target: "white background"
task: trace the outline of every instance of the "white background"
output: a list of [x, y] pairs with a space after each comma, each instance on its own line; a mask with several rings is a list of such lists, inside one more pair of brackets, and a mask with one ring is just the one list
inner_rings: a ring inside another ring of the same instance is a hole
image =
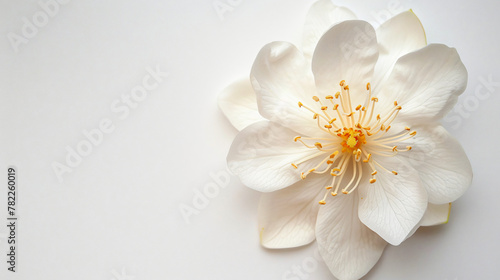
[[[6, 182], [7, 167], [12, 164], [18, 168], [18, 273], [7, 272], [7, 231], [5, 218], [0, 222], [0, 279], [87, 279], [119, 280], [188, 279], [333, 279], [326, 265], [314, 257], [315, 244], [301, 248], [277, 251], [263, 249], [259, 244], [256, 216], [259, 194], [243, 186], [235, 177], [195, 215], [184, 218], [179, 209], [182, 205], [192, 207], [195, 194], [214, 181], [210, 174], [225, 174], [225, 157], [236, 131], [217, 108], [217, 93], [234, 80], [248, 75], [254, 58], [261, 46], [271, 41], [283, 40], [299, 43], [304, 17], [312, 1], [252, 1], [220, 0], [233, 5], [232, 10], [218, 15], [213, 1], [71, 1], [63, 6], [30, 38], [15, 46], [9, 40], [9, 32], [22, 36], [23, 16], [33, 23], [33, 15], [43, 10], [37, 1], [3, 1], [0, 9], [0, 181]], [[338, 0], [337, 4], [347, 6], [361, 18], [378, 25], [390, 16], [411, 7], [425, 26], [429, 43], [442, 43], [456, 48], [469, 72], [468, 88], [459, 100], [457, 108], [443, 124], [459, 139], [470, 158], [474, 171], [474, 181], [469, 191], [453, 204], [450, 223], [439, 227], [423, 228], [399, 247], [388, 246], [380, 261], [364, 279], [428, 279], [433, 280], [498, 279], [500, 252], [500, 190], [498, 172], [500, 155], [498, 130], [500, 81], [498, 47], [499, 3], [495, 1], [359, 1]], [[114, 128], [71, 172], [64, 173], [60, 182], [51, 166], [56, 162], [66, 165], [67, 147], [74, 149], [86, 139], [82, 131], [97, 129], [103, 119], [110, 119]], [[170, 73], [127, 117], [112, 111], [112, 104], [141, 84], [148, 67]], [[6, 216], [6, 188], [2, 187], [0, 193], [0, 217]], [[301, 267], [305, 275], [286, 276], [294, 265]], [[496, 83], [488, 89], [482, 81], [489, 79]]]

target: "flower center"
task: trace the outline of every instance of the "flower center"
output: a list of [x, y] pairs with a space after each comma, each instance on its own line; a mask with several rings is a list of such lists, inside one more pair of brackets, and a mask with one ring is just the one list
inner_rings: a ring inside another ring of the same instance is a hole
[[356, 129], [350, 128], [346, 130], [341, 131], [343, 132], [336, 135], [340, 137], [344, 140], [341, 142], [342, 148], [343, 146], [342, 152], [349, 152], [351, 153], [359, 148], [364, 144], [366, 144], [366, 139], [365, 135], [362, 131], [361, 129]]
[[[400, 132], [393, 134], [388, 133], [394, 120], [397, 116], [402, 107], [394, 100], [394, 107], [383, 116], [378, 114], [374, 117], [375, 108], [378, 98], [372, 96], [370, 83], [366, 85], [367, 93], [363, 104], [358, 104], [353, 110], [349, 87], [344, 81], [340, 82], [341, 91], [325, 97], [325, 101], [320, 100], [318, 96], [313, 96], [313, 100], [319, 104], [321, 112], [317, 112], [310, 107], [298, 102], [299, 107], [309, 110], [313, 115], [313, 119], [317, 120], [317, 127], [331, 137], [313, 138], [299, 136], [295, 137], [294, 142], [300, 142], [309, 149], [318, 149], [318, 152], [303, 158], [291, 165], [296, 169], [303, 163], [319, 158], [320, 162], [313, 168], [301, 173], [301, 178], [305, 179], [311, 173], [323, 174], [329, 171], [332, 178], [332, 183], [324, 187], [327, 191], [323, 199], [318, 203], [325, 204], [328, 193], [336, 197], [341, 186], [343, 194], [350, 194], [357, 188], [365, 171], [368, 167], [370, 177], [369, 182], [375, 183], [378, 170], [398, 176], [398, 172], [383, 167], [375, 158], [389, 157], [411, 150], [411, 146], [401, 148], [394, 144], [408, 139], [416, 135], [416, 131], [412, 131], [407, 126]], [[349, 169], [350, 179], [344, 177]]]

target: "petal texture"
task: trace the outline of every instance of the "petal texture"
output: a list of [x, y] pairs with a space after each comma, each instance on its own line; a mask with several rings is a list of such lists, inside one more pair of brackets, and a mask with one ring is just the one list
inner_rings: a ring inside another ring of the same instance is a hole
[[377, 162], [389, 170], [394, 170], [398, 172], [398, 176], [380, 169], [376, 176], [376, 182], [372, 184], [366, 182], [358, 187], [361, 197], [359, 208], [359, 218], [364, 224], [377, 233], [389, 243], [393, 245], [398, 245], [405, 240], [408, 235], [421, 219], [427, 207], [427, 195], [426, 191], [420, 182], [418, 174], [408, 163], [396, 156], [388, 159], [384, 158], [382, 159], [376, 158]]
[[[340, 80], [345, 80], [351, 88], [351, 92], [359, 93], [353, 96], [357, 95], [363, 98], [366, 91], [366, 85], [372, 78], [373, 72], [378, 56], [378, 49], [375, 31], [371, 25], [365, 21], [355, 20], [348, 20], [340, 23], [334, 26], [325, 33], [319, 41], [313, 56], [312, 67], [318, 91], [323, 95], [333, 94], [340, 89], [339, 84]], [[354, 104], [361, 103], [354, 98]]]
[[298, 132], [303, 135], [311, 136], [318, 133], [319, 130], [310, 112], [303, 108], [299, 108], [298, 103], [299, 101], [319, 110], [316, 103], [311, 99], [316, 92], [313, 78], [309, 63], [298, 49], [290, 43], [284, 42], [273, 42], [263, 47], [259, 53], [252, 67], [251, 78], [252, 84], [256, 93], [259, 110], [260, 114], [267, 119], [281, 124]]
[[292, 167], [291, 163], [296, 162], [302, 158], [319, 152], [305, 147], [300, 143], [293, 142], [293, 140], [297, 133], [276, 123], [267, 121], [263, 121], [250, 125], [238, 134], [233, 142], [227, 157], [228, 167], [246, 186], [262, 192], [269, 192], [278, 190], [291, 185], [300, 180], [300, 173], [310, 169], [321, 161], [313, 159], [299, 165], [297, 170]]
[[451, 209], [451, 203], [444, 204], [438, 205], [429, 203], [429, 204], [425, 213], [420, 223], [422, 227], [423, 226], [433, 226], [442, 224], [446, 224], [448, 222], [449, 216]]
[[472, 168], [466, 154], [458, 141], [447, 132], [445, 128], [437, 124], [428, 124], [411, 128], [417, 131], [417, 135], [405, 144], [413, 147], [412, 151], [408, 153], [402, 153], [398, 156], [406, 157], [411, 165], [417, 170], [424, 186], [427, 191], [430, 203], [437, 204], [444, 204], [455, 201], [458, 198], [466, 191], [471, 184], [472, 178]]
[[236, 129], [241, 130], [251, 124], [265, 119], [259, 114], [257, 104], [255, 93], [248, 77], [237, 81], [225, 88], [218, 96], [218, 105], [227, 118]]
[[395, 16], [384, 23], [376, 30], [378, 44], [379, 56], [375, 69], [372, 83], [374, 91], [375, 92], [381, 87], [391, 72], [394, 65], [398, 59], [400, 57], [414, 51], [426, 46], [426, 39], [425, 32], [421, 23], [413, 11], [409, 10]]
[[326, 204], [320, 207], [316, 229], [316, 236], [320, 253], [334, 276], [341, 280], [351, 280], [358, 279], [365, 275], [376, 263], [380, 257], [387, 243], [379, 236], [364, 225], [358, 218], [358, 196], [356, 192], [349, 195], [339, 195], [333, 198], [329, 197]]
[[321, 0], [315, 2], [308, 11], [306, 18], [303, 34], [303, 41], [302, 50], [307, 58], [311, 59], [315, 48], [321, 36], [331, 27], [335, 24], [343, 21], [356, 19], [355, 14], [350, 10], [344, 7], [335, 6], [330, 0]]
[[330, 179], [328, 176], [320, 176], [313, 174], [305, 180], [302, 180], [284, 189], [269, 193], [263, 193], [260, 200], [258, 217], [261, 243], [264, 247], [271, 248], [288, 248], [301, 246], [312, 242], [315, 238], [315, 228], [318, 211], [320, 206], [318, 202], [324, 196], [324, 187]]
[[416, 51], [408, 54], [400, 58], [396, 63], [390, 76], [378, 95], [392, 100], [396, 100], [403, 107], [398, 117], [398, 121], [406, 121], [409, 123], [425, 123], [438, 120], [448, 113], [457, 101], [458, 96], [465, 90], [467, 82], [467, 72], [456, 50], [443, 45], [433, 44]]

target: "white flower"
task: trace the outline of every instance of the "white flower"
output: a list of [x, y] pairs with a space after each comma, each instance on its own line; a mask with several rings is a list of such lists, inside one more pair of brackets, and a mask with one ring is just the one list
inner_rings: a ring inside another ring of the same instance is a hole
[[250, 80], [242, 80], [228, 87], [219, 98], [219, 105], [235, 127], [241, 131], [235, 139], [228, 155], [228, 166], [246, 186], [263, 192], [258, 213], [262, 245], [269, 248], [285, 248], [305, 245], [316, 239], [322, 256], [333, 274], [340, 279], [358, 279], [367, 273], [379, 259], [387, 243], [398, 245], [415, 232], [418, 227], [447, 223], [451, 202], [461, 196], [469, 186], [472, 178], [471, 166], [461, 146], [438, 122], [451, 109], [467, 85], [467, 72], [455, 49], [436, 44], [427, 45], [423, 28], [412, 11], [401, 13], [375, 29], [367, 22], [356, 20], [352, 12], [344, 8], [335, 6], [326, 0], [314, 3], [307, 16], [302, 51], [287, 42], [273, 42], [263, 47], [253, 64]]

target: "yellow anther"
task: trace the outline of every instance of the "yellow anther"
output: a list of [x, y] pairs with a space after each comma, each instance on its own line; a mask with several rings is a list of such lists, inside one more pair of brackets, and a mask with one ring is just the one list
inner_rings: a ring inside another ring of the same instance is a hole
[[318, 142], [317, 141], [314, 145], [319, 149], [322, 148], [322, 144]]
[[395, 109], [400, 110], [403, 108], [400, 106], [399, 106]]
[[296, 136], [294, 139], [295, 142], [297, 142], [300, 138], [301, 140], [301, 136]]
[[296, 164], [292, 163], [291, 164], [296, 170], [298, 168]]
[[372, 184], [376, 182], [376, 179], [373, 178], [368, 181]]
[[333, 110], [337, 110], [337, 109], [339, 105], [340, 104], [335, 104], [333, 108]]
[[314, 167], [313, 169], [311, 169], [307, 172], [311, 173], [315, 171]]
[[396, 101], [394, 101], [394, 106], [398, 106], [398, 102]]
[[323, 106], [322, 105], [321, 110], [323, 110], [323, 111], [328, 109], [328, 107], [327, 106]]
[[332, 164], [334, 162], [330, 160], [326, 160], [328, 161], [325, 163], [330, 164]]
[[371, 84], [369, 83], [367, 83], [366, 88], [368, 90], [370, 90], [371, 86]]
[[395, 175], [398, 175], [398, 172], [394, 171], [391, 172]]
[[332, 100], [333, 98], [333, 96], [331, 95], [329, 95], [324, 98], [327, 99]]
[[366, 109], [363, 105], [362, 110], [362, 111], [366, 111]]
[[388, 126], [385, 131], [387, 132], [391, 127], [392, 126]]
[[360, 105], [359, 105], [355, 108], [357, 111], [363, 106]]
[[319, 101], [319, 98], [317, 96], [313, 96], [312, 99], [317, 102]]
[[327, 203], [323, 200], [322, 200], [320, 201], [319, 202], [320, 205], [324, 205]]
[[415, 131], [414, 131], [410, 133], [411, 136], [415, 136], [417, 132]]
[[368, 154], [367, 157], [368, 158], [362, 161], [366, 163], [369, 162], [371, 158], [371, 154]]
[[343, 192], [341, 193], [345, 194], [349, 194], [348, 193], [345, 189], [341, 191]]
[[404, 129], [408, 131], [412, 130], [408, 127], [406, 125]]
[[380, 130], [385, 130], [385, 126], [383, 123], [380, 128]]
[[301, 172], [301, 178], [303, 181], [306, 177], [307, 176], [303, 173], [305, 172]]
[[359, 161], [359, 160], [361, 156], [361, 151], [362, 150], [358, 149], [355, 154], [355, 160], [358, 161]]
[[354, 126], [361, 129], [362, 127], [360, 123], [358, 123]]
[[333, 158], [340, 152], [336, 151], [330, 155], [330, 158]]
[[337, 100], [340, 94], [340, 92], [336, 92], [335, 94], [335, 98], [337, 98]]
[[377, 171], [376, 170], [372, 172], [371, 175], [373, 176], [377, 174]]
[[345, 87], [344, 85], [344, 90], [349, 90], [349, 86], [347, 84]]
[[336, 172], [340, 172], [341, 170], [337, 168], [335, 168], [331, 170], [330, 175], [334, 176], [338, 176], [339, 175], [334, 173]]
[[298, 106], [301, 107], [304, 105], [300, 102], [298, 102]]
[[372, 96], [371, 101], [378, 102], [378, 98], [377, 97], [373, 97]]
[[330, 120], [329, 123], [330, 124], [331, 124], [336, 121], [336, 118], [334, 118]]
[[331, 186], [327, 186], [324, 188], [328, 190], [334, 188]]
[[342, 80], [339, 84], [340, 86], [344, 86], [345, 84], [345, 80]]
[[379, 120], [381, 119], [380, 114], [379, 113], [376, 117], [378, 121]]
[[316, 112], [313, 116], [313, 119], [317, 119], [318, 118], [318, 114]]
[[331, 192], [332, 197], [333, 196], [336, 196], [338, 194], [335, 192]]
[[323, 126], [326, 128], [329, 129], [333, 128], [332, 127], [332, 125], [328, 124]]
[[394, 146], [392, 149], [393, 152], [397, 151], [397, 146]]
[[407, 148], [406, 146], [407, 150], [411, 150], [412, 148], [412, 146], [407, 146]]

